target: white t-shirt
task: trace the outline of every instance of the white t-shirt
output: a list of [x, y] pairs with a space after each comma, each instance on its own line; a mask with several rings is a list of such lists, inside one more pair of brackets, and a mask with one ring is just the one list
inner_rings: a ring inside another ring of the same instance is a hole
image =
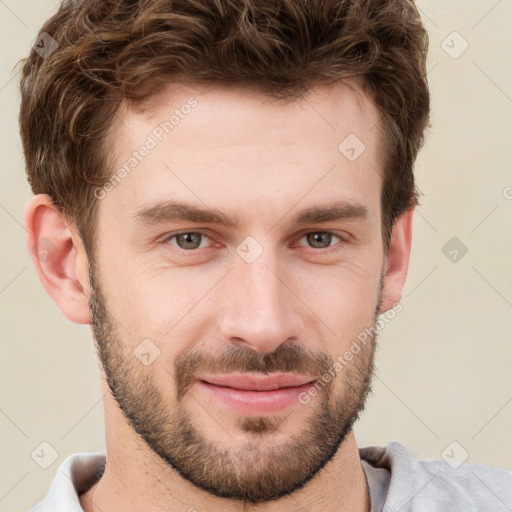
[[[385, 448], [377, 446], [358, 448], [370, 489], [372, 512], [499, 512], [512, 511], [512, 471], [491, 466], [476, 464], [450, 464], [443, 460], [417, 461], [404, 446], [397, 442], [390, 442]], [[93, 485], [102, 475], [105, 465], [105, 452], [75, 453], [64, 460], [59, 467], [46, 498], [32, 508], [29, 512], [83, 512], [79, 502], [79, 496]]]

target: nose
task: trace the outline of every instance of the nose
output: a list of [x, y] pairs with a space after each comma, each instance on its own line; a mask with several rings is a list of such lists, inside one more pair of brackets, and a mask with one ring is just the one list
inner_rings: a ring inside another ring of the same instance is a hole
[[232, 343], [264, 353], [273, 352], [280, 344], [296, 340], [304, 327], [300, 312], [302, 303], [294, 294], [294, 287], [288, 275], [277, 263], [275, 259], [263, 253], [256, 261], [249, 263], [240, 258], [234, 262], [235, 267], [229, 274], [223, 294], [222, 315], [220, 319], [220, 329], [224, 339]]

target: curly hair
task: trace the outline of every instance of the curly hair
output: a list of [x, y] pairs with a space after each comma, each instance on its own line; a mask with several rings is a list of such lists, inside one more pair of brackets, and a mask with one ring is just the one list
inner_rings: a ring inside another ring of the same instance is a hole
[[239, 84], [257, 88], [269, 97], [289, 101], [299, 98], [314, 86], [355, 79], [377, 108], [381, 119], [384, 147], [381, 201], [383, 241], [387, 252], [394, 222], [401, 213], [418, 204], [419, 193], [413, 176], [413, 166], [429, 122], [430, 99], [426, 71], [428, 36], [413, 0], [65, 0], [41, 28], [39, 36], [53, 44], [53, 50], [46, 55], [34, 47], [22, 62], [20, 128], [29, 184], [34, 194], [47, 193], [67, 218], [74, 222], [89, 254], [94, 245], [98, 198], [92, 192], [107, 181], [113, 172], [108, 147], [108, 135], [123, 101], [135, 107], [159, 92], [170, 82], [196, 83]]

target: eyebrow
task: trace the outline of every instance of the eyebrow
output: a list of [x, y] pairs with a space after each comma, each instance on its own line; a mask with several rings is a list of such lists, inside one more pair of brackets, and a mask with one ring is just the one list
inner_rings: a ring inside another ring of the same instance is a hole
[[[149, 225], [156, 225], [181, 220], [195, 223], [218, 224], [236, 229], [241, 225], [240, 218], [236, 215], [230, 215], [215, 209], [203, 209], [187, 203], [172, 200], [168, 200], [139, 208], [132, 217], [138, 223]], [[293, 224], [305, 224], [344, 220], [367, 220], [369, 216], [368, 208], [362, 204], [351, 201], [342, 201], [319, 206], [310, 207], [300, 211], [293, 219]]]

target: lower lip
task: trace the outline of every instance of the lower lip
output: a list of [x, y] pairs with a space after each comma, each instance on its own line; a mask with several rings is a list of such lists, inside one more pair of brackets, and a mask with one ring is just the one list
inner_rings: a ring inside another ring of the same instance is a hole
[[297, 403], [299, 395], [307, 390], [312, 386], [312, 382], [300, 386], [281, 388], [276, 390], [264, 391], [242, 390], [215, 385], [202, 381], [197, 381], [200, 386], [217, 399], [239, 412], [245, 414], [249, 414], [274, 413]]

